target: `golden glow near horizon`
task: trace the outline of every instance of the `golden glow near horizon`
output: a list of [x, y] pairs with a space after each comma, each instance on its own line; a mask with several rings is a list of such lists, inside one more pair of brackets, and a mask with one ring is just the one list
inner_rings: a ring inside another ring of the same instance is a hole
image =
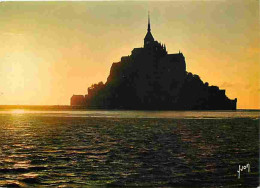
[[227, 96], [232, 99], [238, 97], [238, 108], [251, 109], [260, 108], [259, 93], [260, 93], [259, 76], [260, 67], [259, 62], [259, 20], [258, 1], [189, 1], [157, 2], [153, 1], [133, 2], [10, 2], [0, 2], [0, 78], [1, 82], [0, 89], [0, 104], [56, 105], [69, 104], [70, 97], [74, 94], [86, 94], [89, 86], [100, 81], [106, 82], [112, 63], [120, 60], [121, 56], [130, 55], [133, 48], [142, 46], [147, 27], [147, 12], [150, 11], [152, 32], [155, 39], [166, 44], [168, 53], [177, 53], [180, 49], [186, 59], [187, 71], [198, 74], [204, 82], [218, 86], [222, 89], [226, 89]]
[[24, 114], [25, 112], [25, 110], [21, 109], [15, 109], [17, 110], [12, 110], [11, 113], [14, 114]]

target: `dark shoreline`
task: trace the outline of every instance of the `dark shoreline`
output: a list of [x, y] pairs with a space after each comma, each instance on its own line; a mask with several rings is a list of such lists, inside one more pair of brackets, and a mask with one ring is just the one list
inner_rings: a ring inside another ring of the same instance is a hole
[[[125, 109], [112, 109], [94, 108], [88, 108], [84, 106], [79, 106], [61, 105], [0, 105], [0, 110], [11, 110], [16, 109], [35, 110], [51, 110], [55, 111], [62, 110], [84, 110], [88, 111], [91, 110], [98, 110], [115, 111], [139, 111], [140, 110]], [[260, 111], [260, 109], [246, 109], [228, 110], [143, 110], [141, 108], [140, 111]]]

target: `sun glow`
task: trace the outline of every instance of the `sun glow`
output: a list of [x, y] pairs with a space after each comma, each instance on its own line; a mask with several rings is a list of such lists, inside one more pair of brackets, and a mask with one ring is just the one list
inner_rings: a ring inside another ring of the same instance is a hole
[[15, 114], [24, 114], [25, 112], [25, 110], [23, 109], [15, 109], [17, 110], [12, 110], [12, 112], [10, 113]]

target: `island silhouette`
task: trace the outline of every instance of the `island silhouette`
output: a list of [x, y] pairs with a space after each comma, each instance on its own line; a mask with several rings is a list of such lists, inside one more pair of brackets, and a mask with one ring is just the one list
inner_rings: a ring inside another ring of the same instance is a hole
[[148, 24], [147, 33], [144, 39], [144, 45], [140, 48], [134, 48], [129, 56], [122, 56], [120, 62], [113, 63], [106, 83], [100, 82], [88, 88], [88, 94], [84, 95], [72, 95], [70, 103], [71, 106], [82, 106], [93, 109], [118, 109], [141, 110], [236, 110], [237, 98], [231, 100], [226, 96], [225, 91], [216, 86], [211, 86], [206, 82], [204, 83], [199, 76], [186, 71], [186, 64], [184, 55], [180, 52], [175, 54], [168, 54], [165, 44], [162, 44], [155, 40], [151, 32], [150, 17], [148, 14]]

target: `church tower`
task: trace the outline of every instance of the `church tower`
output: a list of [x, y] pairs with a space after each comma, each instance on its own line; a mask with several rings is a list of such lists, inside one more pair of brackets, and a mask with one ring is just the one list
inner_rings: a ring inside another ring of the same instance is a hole
[[151, 33], [150, 20], [150, 16], [148, 11], [148, 26], [147, 33], [144, 39], [144, 48], [145, 48], [150, 44], [155, 41], [154, 40], [154, 39]]

